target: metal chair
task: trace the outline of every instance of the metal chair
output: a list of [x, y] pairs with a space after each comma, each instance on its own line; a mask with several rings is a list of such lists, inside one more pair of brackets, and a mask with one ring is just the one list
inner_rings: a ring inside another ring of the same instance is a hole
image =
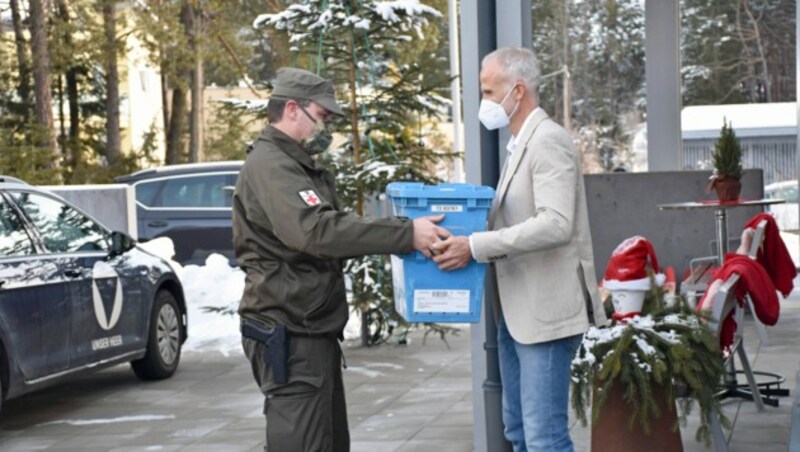
[[[726, 373], [724, 388], [717, 396], [723, 398], [731, 395], [752, 399], [760, 412], [764, 409], [761, 394], [759, 390], [742, 341], [743, 316], [736, 297], [736, 286], [739, 282], [740, 276], [734, 273], [723, 283], [711, 301], [711, 313], [712, 319], [707, 326], [718, 336], [721, 332], [722, 324], [724, 320], [731, 312], [735, 312], [737, 323], [737, 328], [730, 351], [725, 360], [726, 369], [732, 366], [734, 355], [738, 356], [749, 386], [749, 392], [739, 387], [734, 374]], [[718, 418], [710, 413], [709, 418], [714, 446], [717, 452], [728, 452], [727, 441]]]
[[[718, 397], [723, 398], [732, 396], [752, 400], [755, 404], [758, 411], [763, 411], [765, 403], [774, 406], [778, 405], [777, 400], [771, 397], [788, 395], [788, 390], [779, 387], [786, 380], [779, 375], [763, 372], [753, 371], [744, 348], [743, 340], [744, 316], [744, 308], [740, 310], [736, 296], [736, 287], [741, 277], [737, 274], [733, 274], [723, 283], [712, 301], [711, 321], [708, 327], [719, 336], [724, 319], [733, 311], [737, 327], [733, 342], [725, 361], [726, 373], [723, 390], [718, 393]], [[728, 448], [725, 436], [717, 417], [711, 415], [709, 421], [711, 426], [713, 442], [717, 452], [727, 452]], [[756, 259], [758, 251], [763, 243], [767, 222], [763, 219], [754, 230], [753, 237], [747, 252], [748, 257]], [[766, 327], [756, 316], [752, 300], [749, 296], [745, 296], [745, 306], [753, 315], [754, 325], [761, 344], [767, 343]], [[768, 376], [772, 381], [763, 383], [766, 387], [762, 390], [756, 380], [756, 375]], [[746, 389], [738, 384], [737, 373], [743, 373], [747, 381]], [[737, 372], [734, 365], [734, 355], [738, 355], [742, 370]], [[776, 384], [778, 388], [771, 388]]]

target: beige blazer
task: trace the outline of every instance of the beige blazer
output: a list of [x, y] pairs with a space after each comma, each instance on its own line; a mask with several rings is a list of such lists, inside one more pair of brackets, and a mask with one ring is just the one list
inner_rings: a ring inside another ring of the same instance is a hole
[[507, 160], [490, 212], [488, 231], [472, 234], [472, 246], [477, 262], [492, 262], [495, 266], [500, 305], [511, 336], [518, 342], [528, 344], [549, 341], [585, 332], [589, 325], [588, 309], [593, 309], [596, 324], [606, 324], [606, 319], [597, 288], [583, 177], [578, 154], [568, 133], [549, 118], [543, 110], [537, 109], [518, 135], [516, 149]]

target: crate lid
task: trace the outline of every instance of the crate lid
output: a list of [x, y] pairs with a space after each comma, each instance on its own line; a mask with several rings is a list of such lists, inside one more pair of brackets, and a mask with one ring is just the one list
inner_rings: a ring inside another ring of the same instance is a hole
[[443, 183], [435, 185], [428, 185], [418, 182], [392, 182], [387, 187], [386, 192], [389, 197], [394, 198], [427, 198], [450, 199], [492, 199], [494, 196], [494, 189], [490, 187], [465, 183]]

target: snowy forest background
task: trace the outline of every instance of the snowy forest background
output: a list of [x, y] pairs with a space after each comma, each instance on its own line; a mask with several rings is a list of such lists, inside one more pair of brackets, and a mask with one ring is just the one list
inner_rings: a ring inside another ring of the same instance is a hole
[[[391, 123], [391, 154], [396, 141], [424, 142], [436, 152], [448, 153], [430, 123], [449, 121], [446, 105], [450, 96], [446, 0], [421, 0], [428, 8], [399, 13], [403, 21], [374, 26], [367, 33], [355, 23], [337, 25], [343, 43], [351, 32], [357, 48], [356, 84], [351, 84], [349, 73], [326, 63], [332, 58], [345, 62], [348, 50], [333, 56], [336, 30], [317, 29], [296, 43], [288, 31], [269, 26], [254, 28], [254, 19], [263, 14], [277, 14], [299, 5], [342, 9], [357, 17], [370, 5], [404, 7], [418, 3], [410, 0], [379, 2], [370, 0], [326, 1], [244, 0], [0, 0], [0, 173], [16, 175], [35, 183], [72, 183], [103, 182], [146, 165], [239, 158], [263, 119], [220, 103], [205, 113], [201, 107], [205, 88], [250, 86], [263, 99], [268, 98], [269, 82], [280, 65], [294, 65], [316, 69], [336, 79], [344, 103], [348, 89], [360, 91], [380, 81], [406, 79], [398, 91], [386, 90], [383, 104], [357, 108], [376, 121], [375, 107], [398, 113]], [[544, 109], [572, 130], [586, 159], [588, 171], [609, 171], [629, 163], [631, 138], [640, 128], [646, 112], [644, 88], [644, 23], [643, 0], [538, 0], [533, 2], [533, 46], [541, 60], [544, 77], [541, 96]], [[683, 0], [682, 5], [683, 105], [795, 101], [795, 0]], [[160, 69], [162, 85], [163, 127], [147, 136], [140, 148], [122, 150], [119, 134], [120, 64], [129, 50], [124, 43], [133, 34], [145, 45], [150, 59]], [[166, 152], [156, 152], [158, 141], [165, 143]], [[425, 166], [419, 159], [404, 163]]]

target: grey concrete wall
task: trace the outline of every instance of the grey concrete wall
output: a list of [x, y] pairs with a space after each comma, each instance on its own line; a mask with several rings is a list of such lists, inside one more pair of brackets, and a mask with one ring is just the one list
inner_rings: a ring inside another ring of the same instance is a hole
[[[661, 267], [673, 266], [679, 279], [693, 257], [713, 255], [716, 249], [714, 208], [692, 210], [659, 210], [657, 206], [661, 204], [715, 199], [715, 193], [707, 194], [705, 190], [711, 171], [671, 171], [647, 173], [612, 173], [585, 176], [587, 197], [594, 252], [594, 258], [598, 281], [602, 278], [609, 258], [615, 247], [626, 238], [636, 235], [645, 236], [653, 245]], [[728, 238], [739, 238], [744, 224], [749, 218], [763, 210], [759, 207], [743, 207], [728, 210]], [[763, 178], [761, 169], [746, 170], [742, 179], [742, 197], [752, 199], [763, 198]], [[731, 247], [739, 246], [735, 242], [731, 242]]]
[[49, 186], [45, 188], [57, 194], [87, 213], [111, 230], [124, 232], [135, 238], [138, 236], [137, 232], [135, 198], [133, 187], [126, 184], [105, 184], [99, 185]]

